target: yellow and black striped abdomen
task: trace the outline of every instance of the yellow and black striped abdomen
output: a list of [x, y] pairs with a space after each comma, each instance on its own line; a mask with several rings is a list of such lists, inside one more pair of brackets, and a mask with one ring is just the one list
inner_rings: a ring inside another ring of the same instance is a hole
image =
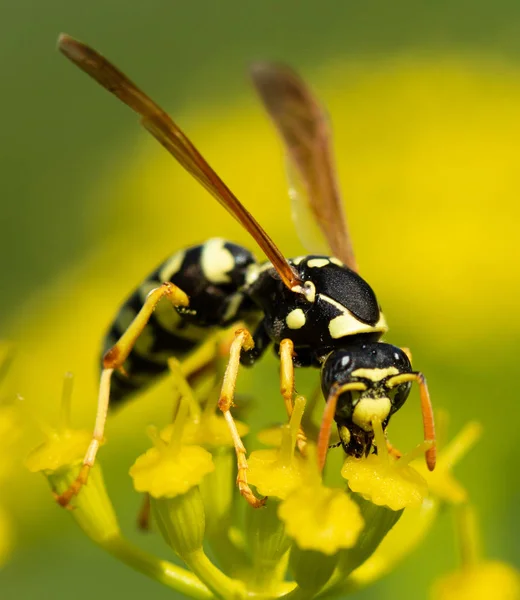
[[130, 296], [121, 307], [105, 338], [104, 352], [115, 344], [138, 313], [150, 291], [168, 281], [173, 283], [188, 295], [190, 302], [188, 309], [174, 309], [167, 298], [161, 299], [124, 365], [126, 375], [119, 372], [113, 373], [110, 398], [112, 402], [118, 403], [151, 384], [167, 370], [167, 359], [173, 356], [181, 360], [201, 343], [213, 328], [227, 326], [240, 318], [242, 310], [251, 311], [251, 302], [242, 292], [248, 267], [255, 262], [250, 252], [243, 248], [219, 238], [214, 238], [204, 244], [192, 247], [174, 254], [159, 266]]

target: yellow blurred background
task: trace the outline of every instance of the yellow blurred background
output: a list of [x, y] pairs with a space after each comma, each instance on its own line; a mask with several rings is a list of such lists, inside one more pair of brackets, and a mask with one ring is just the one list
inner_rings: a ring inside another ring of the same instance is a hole
[[[326, 105], [333, 121], [337, 162], [361, 273], [375, 288], [391, 327], [389, 342], [412, 348], [415, 366], [427, 375], [435, 407], [448, 411], [450, 438], [470, 418], [484, 423], [484, 439], [456, 470], [479, 510], [487, 555], [520, 565], [520, 480], [518, 363], [520, 270], [518, 244], [520, 215], [520, 6], [511, 2], [402, 2], [390, 5], [380, 0], [365, 3], [315, 2], [129, 2], [92, 0], [88, 3], [28, 0], [2, 7], [0, 46], [3, 119], [0, 170], [2, 185], [0, 260], [2, 338], [16, 343], [16, 360], [2, 389], [3, 397], [24, 396], [25, 415], [16, 443], [5, 432], [0, 435], [0, 559], [0, 598], [107, 598], [172, 597], [172, 593], [121, 566], [88, 542], [53, 502], [44, 480], [26, 473], [20, 459], [43, 438], [29, 415], [50, 424], [57, 416], [63, 373], [75, 373], [74, 420], [89, 429], [94, 416], [97, 359], [102, 335], [122, 299], [155, 265], [173, 251], [219, 234], [256, 250], [246, 234], [137, 124], [132, 114], [54, 51], [56, 35], [63, 30], [99, 49], [171, 112], [213, 166], [289, 257], [303, 253], [291, 222], [281, 147], [246, 79], [246, 65], [256, 59], [280, 59], [298, 68]], [[158, 541], [137, 535], [133, 523], [140, 499], [133, 493], [126, 470], [147, 442], [141, 423], [159, 421], [166, 412], [163, 383], [111, 419], [101, 456], [108, 487], [129, 536], [148, 548], [167, 554]], [[422, 547], [394, 573], [358, 597], [424, 599], [433, 580], [457, 564], [450, 515], [446, 513]], [[271, 356], [241, 378], [242, 391], [260, 390], [269, 400], [269, 421], [283, 414], [276, 397], [277, 364]], [[415, 393], [390, 425], [391, 441], [405, 450], [417, 443], [421, 435], [418, 400]], [[297, 373], [304, 389], [317, 379], [318, 373]]]

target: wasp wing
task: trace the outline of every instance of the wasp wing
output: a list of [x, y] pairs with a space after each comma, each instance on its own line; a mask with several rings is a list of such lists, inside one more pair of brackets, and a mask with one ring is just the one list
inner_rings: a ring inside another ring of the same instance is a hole
[[251, 70], [253, 82], [267, 110], [285, 143], [289, 160], [290, 192], [295, 222], [302, 242], [313, 250], [328, 254], [327, 248], [349, 267], [357, 272], [357, 266], [348, 229], [332, 159], [331, 136], [327, 116], [306, 85], [296, 73], [286, 66], [272, 63], [256, 63]]
[[271, 239], [254, 218], [234, 195], [205, 160], [187, 137], [167, 113], [144, 93], [118, 69], [93, 49], [63, 33], [58, 40], [58, 48], [64, 55], [95, 80], [141, 116], [141, 123], [191, 175], [203, 185], [236, 220], [244, 227], [260, 246], [286, 286], [295, 291], [300, 291], [301, 282], [287, 261]]

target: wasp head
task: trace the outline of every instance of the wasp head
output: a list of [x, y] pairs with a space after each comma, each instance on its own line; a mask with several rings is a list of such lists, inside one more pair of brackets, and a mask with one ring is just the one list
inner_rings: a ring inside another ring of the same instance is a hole
[[347, 454], [359, 457], [368, 454], [371, 450], [374, 435], [372, 421], [377, 417], [385, 430], [391, 416], [403, 405], [410, 392], [411, 381], [399, 376], [412, 373], [411, 363], [404, 351], [392, 345], [384, 343], [362, 343], [352, 345], [332, 352], [327, 358], [322, 367], [322, 390], [326, 399], [338, 393], [335, 417], [342, 446]]

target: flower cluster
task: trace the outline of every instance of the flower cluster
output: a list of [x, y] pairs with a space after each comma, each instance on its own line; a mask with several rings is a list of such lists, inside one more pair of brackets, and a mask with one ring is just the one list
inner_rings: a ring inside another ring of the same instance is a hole
[[[477, 424], [470, 424], [440, 453], [437, 470], [432, 474], [410, 463], [429, 448], [426, 443], [399, 459], [388, 453], [382, 426], [374, 419], [377, 453], [362, 459], [346, 458], [340, 473], [345, 483], [333, 488], [319, 469], [313, 441], [299, 445], [306, 401], [302, 396], [296, 397], [289, 422], [259, 436], [270, 448], [254, 451], [248, 458], [247, 481], [268, 499], [262, 508], [252, 509], [240, 497], [236, 484], [236, 463], [233, 442], [224, 418], [218, 414], [216, 378], [211, 369], [189, 383], [178, 363], [170, 364], [176, 392], [174, 420], [163, 429], [148, 428], [153, 446], [136, 460], [130, 471], [136, 491], [144, 494], [145, 504], [141, 519], [143, 527], [153, 523], [176, 557], [175, 563], [146, 553], [125, 539], [103, 482], [100, 463], [94, 465], [88, 483], [73, 500], [72, 518], [95, 543], [133, 568], [189, 597], [202, 599], [283, 598], [292, 599], [338, 596], [361, 589], [389, 571], [415, 548], [431, 527], [441, 505], [467, 506], [467, 495], [451, 474], [452, 465], [472, 446], [480, 431]], [[27, 460], [28, 469], [45, 474], [55, 495], [63, 493], [75, 479], [90, 438], [88, 432], [75, 430], [69, 425], [70, 379], [67, 377], [60, 425]], [[518, 591], [517, 573], [506, 566], [472, 560], [471, 566], [483, 581], [503, 579], [513, 592]], [[437, 583], [434, 594], [438, 600], [473, 597], [461, 572]], [[246, 424], [237, 421], [238, 434], [245, 436], [249, 430]]]

